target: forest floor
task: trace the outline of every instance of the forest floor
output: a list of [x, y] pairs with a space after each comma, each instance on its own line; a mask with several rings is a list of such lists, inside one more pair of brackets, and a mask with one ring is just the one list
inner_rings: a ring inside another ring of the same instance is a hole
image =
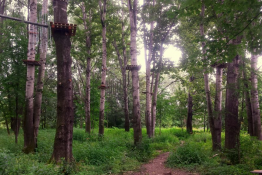
[[149, 162], [146, 164], [142, 165], [140, 169], [137, 172], [131, 171], [123, 173], [123, 175], [198, 175], [198, 173], [191, 173], [184, 170], [178, 169], [174, 169], [168, 168], [165, 166], [165, 162], [167, 159], [169, 155], [169, 152], [165, 152], [167, 153], [160, 153], [160, 155], [153, 159]]

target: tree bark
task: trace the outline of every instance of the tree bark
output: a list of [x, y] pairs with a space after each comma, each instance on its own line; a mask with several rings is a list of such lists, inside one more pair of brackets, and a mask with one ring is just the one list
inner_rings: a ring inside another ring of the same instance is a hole
[[[117, 55], [120, 67], [121, 67], [122, 79], [123, 86], [124, 102], [124, 106], [125, 122], [125, 131], [128, 132], [129, 132], [129, 118], [128, 101], [127, 85], [126, 83], [126, 70], [127, 62], [125, 46], [123, 46], [123, 55], [124, 59], [123, 61], [120, 55], [120, 52], [118, 48], [115, 39], [113, 42], [113, 45], [115, 48]], [[124, 44], [124, 40], [122, 37], [122, 41]]]
[[[5, 4], [6, 0], [0, 0], [0, 14], [3, 15], [5, 10]], [[1, 25], [0, 30], [0, 43], [2, 40], [2, 30], [3, 26], [2, 26], [4, 18], [0, 18], [0, 27]], [[3, 51], [0, 47], [0, 53], [4, 52]]]
[[221, 149], [221, 134], [222, 124], [221, 120], [222, 102], [222, 80], [223, 70], [221, 67], [217, 66], [216, 69], [216, 91], [214, 109], [214, 117], [213, 121], [214, 123], [213, 127], [212, 146], [214, 151], [217, 150]]
[[[6, 0], [0, 0], [0, 14], [2, 14], [3, 16], [5, 9], [5, 4]], [[0, 22], [4, 21], [3, 20], [3, 18], [0, 18]]]
[[[214, 121], [212, 107], [212, 102], [211, 98], [209, 82], [208, 73], [206, 73], [206, 69], [203, 70], [204, 74], [204, 81], [205, 87], [206, 99], [207, 105], [208, 117], [211, 133], [212, 137], [212, 141], [213, 141], [214, 135]], [[205, 6], [203, 3], [202, 6], [201, 13], [202, 21], [200, 25], [200, 33], [203, 38], [204, 38], [204, 28], [203, 21], [205, 13]], [[202, 42], [202, 46], [203, 60], [206, 60], [206, 55], [205, 57], [206, 52], [205, 45], [207, 44], [204, 42]]]
[[[33, 115], [34, 105], [33, 101], [34, 91], [35, 69], [35, 65], [27, 65], [27, 70], [26, 91], [26, 103], [24, 123], [24, 147], [23, 152], [28, 153], [34, 152], [35, 145], [34, 134], [34, 126]], [[27, 55], [27, 59], [32, 61], [35, 60], [35, 48], [37, 33], [37, 27], [34, 25], [30, 25], [29, 30], [28, 51]], [[37, 1], [35, 0], [30, 0], [29, 7], [30, 8], [29, 19], [30, 22], [37, 22]]]
[[[127, 57], [126, 52], [125, 41], [124, 36], [125, 38], [125, 33], [124, 16], [124, 12], [122, 9], [122, 38], [123, 48], [123, 52], [124, 64], [122, 70], [123, 84], [124, 100], [124, 106], [125, 122], [125, 131], [128, 132], [129, 132], [130, 128], [129, 115], [128, 98], [127, 80], [126, 75], [126, 71], [125, 69], [127, 65], [128, 60]], [[123, 5], [123, 0], [121, 0], [121, 1]]]
[[[70, 162], [73, 160], [72, 149], [73, 122], [73, 100], [72, 77], [71, 68], [72, 60], [70, 55], [71, 45], [70, 36], [65, 34], [64, 32], [60, 32], [56, 31], [58, 32], [54, 32], [53, 36], [55, 43], [56, 48], [57, 66], [57, 120], [56, 133], [55, 137], [53, 155], [52, 153], [51, 161], [55, 161], [57, 163], [61, 162], [61, 158], [65, 158], [65, 161]], [[65, 24], [68, 23], [67, 18], [67, 1], [53, 1], [54, 13], [54, 23], [61, 23]]]
[[253, 127], [253, 132], [254, 136], [256, 136], [258, 140], [262, 140], [261, 125], [260, 111], [259, 104], [259, 100], [257, 86], [257, 69], [258, 55], [256, 55], [252, 54], [251, 57], [251, 103], [252, 109]]
[[[106, 86], [106, 69], [107, 71], [106, 62], [107, 56], [106, 39], [106, 18], [106, 0], [103, 0], [103, 4], [102, 6], [101, 0], [99, 0], [100, 12], [101, 21], [102, 27], [102, 69], [101, 80], [101, 84], [102, 86]], [[102, 88], [101, 86], [100, 99], [100, 107], [99, 124], [99, 135], [104, 135], [104, 116], [105, 98], [105, 88]]]
[[[134, 143], [135, 145], [139, 144], [142, 140], [141, 118], [140, 107], [140, 103], [139, 84], [139, 77], [138, 70], [137, 70], [132, 69], [132, 80], [133, 100], [133, 118], [134, 138]], [[130, 19], [131, 35], [130, 53], [131, 55], [131, 64], [133, 65], [137, 65], [137, 44], [136, 40], [137, 34], [137, 0], [133, 0], [133, 6], [131, 0], [128, 0], [129, 15]]]
[[249, 86], [247, 82], [246, 68], [244, 61], [243, 62], [243, 70], [244, 86], [245, 102], [247, 114], [248, 126], [248, 134], [249, 132], [250, 136], [254, 136], [253, 124], [252, 109], [251, 103], [249, 90]]
[[[40, 121], [41, 112], [42, 98], [43, 88], [43, 84], [45, 73], [46, 55], [47, 51], [48, 33], [47, 28], [42, 28], [41, 44], [40, 53], [40, 62], [41, 66], [39, 67], [37, 83], [35, 98], [34, 107], [34, 134], [35, 144], [35, 148], [37, 148], [37, 142], [38, 132]], [[44, 0], [43, 3], [42, 10], [42, 14], [41, 21], [42, 19], [42, 24], [46, 24], [47, 16], [47, 12], [48, 0]]]
[[[122, 10], [122, 30], [122, 38], [123, 60], [121, 57], [119, 49], [117, 46], [115, 39], [114, 38], [113, 45], [117, 53], [119, 64], [121, 69], [122, 77], [123, 90], [124, 100], [124, 106], [125, 124], [125, 131], [128, 132], [129, 132], [130, 128], [129, 121], [129, 114], [128, 99], [127, 82], [126, 74], [127, 58], [126, 51], [125, 38], [125, 32], [124, 15], [124, 11]], [[122, 5], [123, 4], [123, 0], [121, 0]]]
[[[164, 34], [161, 39], [160, 46], [160, 58], [158, 64], [158, 68], [155, 79], [155, 85], [153, 94], [152, 105], [152, 117], [151, 115], [152, 121], [152, 134], [154, 137], [155, 132], [156, 116], [156, 111], [157, 99], [158, 87], [160, 78], [160, 74], [162, 70], [162, 62], [164, 50], [163, 45], [166, 39], [175, 23], [175, 21], [173, 21], [167, 30]], [[153, 58], [155, 53], [154, 52], [152, 57]]]
[[[19, 106], [18, 97], [18, 93], [16, 93], [16, 100], [15, 98], [16, 102], [16, 115], [14, 119], [13, 117], [12, 124], [15, 126], [13, 126], [15, 137], [15, 143], [18, 143], [18, 137], [21, 123], [21, 119], [19, 118], [19, 114], [22, 114], [23, 108]], [[18, 89], [18, 84], [17, 87]]]
[[155, 132], [156, 116], [156, 111], [157, 101], [158, 87], [160, 76], [160, 72], [157, 72], [156, 75], [154, 83], [155, 83], [154, 88], [152, 100], [152, 125], [151, 123], [152, 127], [151, 125], [152, 129], [152, 134], [154, 137]]
[[92, 45], [90, 35], [91, 37], [91, 11], [89, 14], [89, 25], [87, 25], [87, 21], [86, 23], [87, 17], [85, 8], [85, 4], [83, 1], [82, 6], [82, 10], [84, 27], [86, 32], [86, 40], [87, 56], [87, 60], [86, 77], [86, 86], [85, 103], [85, 132], [89, 133], [90, 135], [91, 131], [91, 123], [90, 106], [90, 94], [91, 88], [90, 84], [91, 76], [91, 47]]
[[[193, 111], [193, 99], [191, 95], [191, 90], [189, 87], [188, 98], [188, 106], [187, 111], [188, 109], [187, 114], [187, 121], [186, 125], [187, 129], [187, 132], [191, 134], [192, 133], [193, 133], [192, 123]], [[191, 83], [194, 79], [194, 77], [190, 77], [190, 81]]]
[[156, 113], [157, 99], [158, 89], [160, 77], [162, 63], [163, 51], [163, 44], [164, 38], [161, 43], [160, 50], [160, 59], [158, 64], [158, 68], [155, 79], [155, 83], [153, 95], [152, 100], [152, 134], [154, 137], [155, 131], [156, 117]]
[[226, 97], [226, 101], [225, 112], [226, 110], [225, 119], [225, 148], [228, 149], [232, 149], [237, 148], [237, 146], [239, 142], [239, 135], [240, 127], [238, 117], [238, 105], [239, 103], [237, 90], [238, 92], [238, 79], [239, 71], [238, 73], [239, 61], [239, 56], [237, 55], [231, 63], [228, 63], [227, 72], [227, 84]]
[[[151, 105], [152, 99], [152, 93], [150, 83], [151, 64], [153, 52], [153, 36], [154, 22], [151, 22], [150, 27], [149, 47], [149, 49], [148, 58], [145, 57], [146, 69], [146, 112], [145, 116], [146, 120], [147, 132], [149, 138], [153, 137], [153, 130], [152, 123], [151, 109], [152, 103]], [[155, 5], [155, 0], [153, 0], [153, 8]], [[146, 48], [145, 51], [146, 53]], [[151, 13], [150, 15], [152, 15]]]

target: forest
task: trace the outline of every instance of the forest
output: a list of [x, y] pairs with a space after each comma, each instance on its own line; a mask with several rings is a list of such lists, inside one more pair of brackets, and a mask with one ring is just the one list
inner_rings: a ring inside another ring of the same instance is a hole
[[[262, 134], [261, 127], [262, 91], [261, 60], [262, 28], [262, 2], [257, 0], [85, 0], [0, 0], [0, 175], [32, 174], [41, 175], [68, 174], [88, 175], [113, 174], [118, 175], [157, 174], [245, 175], [262, 173]], [[164, 171], [144, 167], [161, 158]]]

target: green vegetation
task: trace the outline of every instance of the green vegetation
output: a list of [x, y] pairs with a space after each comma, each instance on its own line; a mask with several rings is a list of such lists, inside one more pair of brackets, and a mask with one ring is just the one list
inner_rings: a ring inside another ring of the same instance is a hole
[[[40, 130], [39, 135], [38, 149], [36, 153], [27, 155], [22, 152], [23, 143], [22, 132], [19, 136], [18, 145], [13, 144], [14, 135], [7, 136], [5, 129], [0, 129], [0, 174], [61, 174], [103, 174], [118, 173], [126, 171], [135, 170], [144, 162], [148, 161], [160, 153], [155, 150], [168, 150], [179, 144], [179, 139], [173, 134], [175, 131], [180, 132], [179, 129], [162, 129], [162, 134], [155, 137], [155, 139], [146, 139], [146, 131], [143, 129], [143, 142], [139, 145], [135, 147], [133, 144], [133, 132], [126, 132], [122, 129], [115, 128], [111, 129], [105, 129], [105, 137], [100, 137], [96, 134], [88, 134], [82, 129], [74, 128], [73, 141], [73, 153], [75, 161], [69, 165], [64, 161], [62, 161], [61, 165], [57, 166], [48, 163], [52, 153], [55, 130], [53, 129], [48, 129]], [[93, 133], [97, 133], [96, 129]]]
[[[100, 137], [96, 134], [86, 134], [83, 129], [75, 128], [73, 138], [73, 148], [74, 162], [69, 164], [64, 161], [58, 166], [48, 163], [52, 153], [55, 129], [48, 129], [40, 130], [39, 135], [38, 149], [36, 153], [27, 155], [22, 152], [23, 143], [22, 132], [19, 137], [17, 145], [13, 143], [14, 135], [7, 136], [5, 129], [0, 129], [0, 175], [15, 174], [35, 174], [39, 175], [72, 174], [117, 174], [127, 171], [135, 171], [144, 163], [152, 159], [159, 154], [159, 150], [171, 152], [166, 164], [168, 167], [176, 167], [198, 172], [207, 175], [249, 174], [252, 169], [262, 169], [262, 146], [260, 142], [246, 134], [242, 133], [239, 150], [229, 152], [225, 150], [218, 152], [212, 152], [212, 145], [210, 133], [200, 131], [190, 135], [178, 128], [166, 129], [161, 128], [161, 135], [158, 128], [154, 139], [147, 139], [145, 129], [143, 129], [143, 142], [135, 148], [133, 144], [133, 132], [124, 132], [124, 129], [112, 128], [114, 129], [105, 129], [105, 137]], [[96, 129], [93, 133], [97, 133]]]
[[180, 145], [176, 150], [171, 153], [167, 161], [167, 166], [173, 168], [175, 167], [184, 168], [190, 171], [196, 171], [204, 175], [246, 175], [251, 174], [250, 171], [262, 168], [262, 163], [261, 158], [262, 154], [261, 150], [262, 146], [260, 142], [255, 138], [251, 137], [244, 133], [241, 134], [240, 139], [240, 143], [239, 148], [232, 150], [223, 150], [215, 152], [212, 152], [212, 142], [210, 133], [199, 132], [194, 134], [187, 139], [186, 139], [184, 144]]

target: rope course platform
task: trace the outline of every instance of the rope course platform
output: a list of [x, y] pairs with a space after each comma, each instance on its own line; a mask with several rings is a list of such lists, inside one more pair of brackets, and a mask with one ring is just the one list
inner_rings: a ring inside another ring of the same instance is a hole
[[127, 65], [126, 68], [126, 70], [132, 70], [130, 71], [134, 70], [138, 70], [138, 72], [141, 68], [141, 65]]
[[221, 68], [226, 68], [227, 67], [227, 63], [215, 63], [210, 66], [214, 68], [216, 67]]
[[100, 89], [106, 89], [110, 87], [103, 84], [102, 84], [97, 88]]
[[61, 33], [63, 32], [66, 34], [64, 35], [75, 36], [76, 32], [76, 29], [77, 25], [75, 24], [70, 24], [60, 23], [56, 23], [50, 22], [51, 29], [52, 33], [53, 36], [55, 32], [56, 33], [59, 33], [57, 32]]
[[34, 66], [41, 66], [40, 61], [32, 60], [23, 60], [24, 64]]
[[148, 94], [153, 95], [153, 93], [145, 92], [141, 92], [144, 94], [150, 93]]

